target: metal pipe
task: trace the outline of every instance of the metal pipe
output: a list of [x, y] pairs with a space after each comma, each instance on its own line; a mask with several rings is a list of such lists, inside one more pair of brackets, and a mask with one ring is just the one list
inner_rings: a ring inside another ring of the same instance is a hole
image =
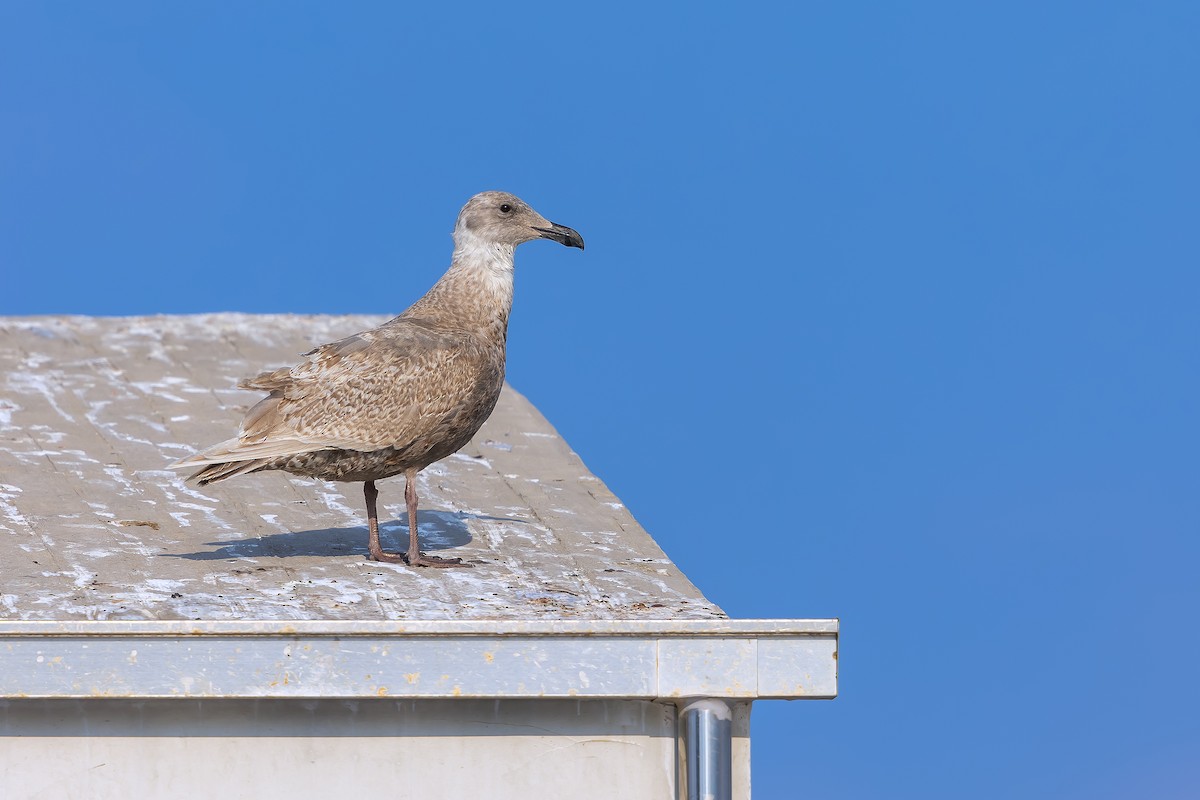
[[730, 707], [720, 700], [700, 699], [684, 703], [680, 710], [681, 753], [683, 760], [680, 776], [679, 799], [684, 800], [732, 800], [732, 715]]

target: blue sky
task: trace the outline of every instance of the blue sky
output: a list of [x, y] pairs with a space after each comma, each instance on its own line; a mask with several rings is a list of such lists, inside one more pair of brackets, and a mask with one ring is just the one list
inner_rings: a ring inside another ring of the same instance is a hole
[[588, 240], [584, 255], [539, 242], [520, 249], [508, 378], [533, 400], [701, 588], [736, 617], [840, 616], [842, 697], [831, 703], [758, 703], [753, 716], [755, 797], [1194, 798], [1200, 786], [1199, 545], [1200, 147], [1200, 5], [1185, 3], [662, 4], [486, 4], [150, 3], [0, 4], [0, 313], [400, 312], [447, 266], [453, 217], [467, 197], [482, 189], [509, 189]]

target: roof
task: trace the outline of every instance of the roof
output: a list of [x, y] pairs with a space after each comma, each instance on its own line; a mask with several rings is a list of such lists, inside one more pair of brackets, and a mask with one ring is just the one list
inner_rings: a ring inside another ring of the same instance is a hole
[[[624, 507], [524, 397], [507, 387], [491, 419], [463, 451], [424, 470], [419, 480], [421, 541], [429, 552], [449, 548], [475, 564], [474, 569], [422, 570], [368, 561], [362, 484], [327, 483], [270, 471], [198, 488], [166, 464], [234, 434], [244, 411], [262, 395], [234, 388], [240, 378], [296, 362], [297, 353], [381, 323], [378, 317], [210, 314], [197, 316], [0, 318], [0, 565], [0, 620], [64, 621], [79, 620], [540, 620], [721, 619], [725, 615], [693, 586]], [[379, 483], [385, 547], [404, 548], [403, 479]]]

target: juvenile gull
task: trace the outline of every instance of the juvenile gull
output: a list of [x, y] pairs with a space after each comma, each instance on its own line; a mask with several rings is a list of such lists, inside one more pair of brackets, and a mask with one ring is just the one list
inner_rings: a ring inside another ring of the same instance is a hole
[[[468, 566], [460, 560], [422, 555], [418, 542], [416, 476], [421, 469], [463, 448], [490, 415], [500, 395], [504, 377], [507, 326], [513, 298], [514, 248], [539, 237], [582, 249], [584, 242], [576, 230], [550, 222], [512, 194], [486, 191], [471, 198], [461, 210], [453, 234], [455, 248], [449, 270], [421, 299], [395, 318], [378, 327], [311, 350], [300, 364], [245, 380], [239, 387], [269, 392], [244, 417], [238, 436], [170, 466], [203, 468], [190, 477], [202, 485], [249, 472], [274, 469], [332, 481], [363, 481], [368, 520], [370, 557], [379, 561], [431, 567]], [[379, 542], [375, 481], [404, 473], [410, 547], [404, 555], [385, 552]]]

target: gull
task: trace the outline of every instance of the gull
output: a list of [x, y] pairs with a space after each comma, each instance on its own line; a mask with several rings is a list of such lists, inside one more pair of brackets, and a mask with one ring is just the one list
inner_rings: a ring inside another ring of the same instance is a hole
[[[583, 250], [585, 244], [578, 231], [550, 222], [513, 194], [491, 191], [474, 195], [460, 211], [453, 233], [454, 249], [450, 267], [434, 286], [405, 312], [378, 327], [310, 350], [296, 366], [262, 373], [239, 384], [240, 388], [269, 392], [244, 416], [237, 436], [170, 465], [174, 468], [203, 467], [190, 477], [203, 485], [251, 472], [274, 469], [330, 481], [363, 482], [368, 521], [370, 558], [415, 567], [472, 566], [459, 560], [421, 554], [418, 541], [416, 476], [420, 470], [462, 448], [494, 410], [504, 382], [507, 328], [513, 297], [514, 250], [519, 244], [543, 238]], [[410, 547], [405, 553], [386, 553], [380, 545], [375, 481], [404, 473]]]

